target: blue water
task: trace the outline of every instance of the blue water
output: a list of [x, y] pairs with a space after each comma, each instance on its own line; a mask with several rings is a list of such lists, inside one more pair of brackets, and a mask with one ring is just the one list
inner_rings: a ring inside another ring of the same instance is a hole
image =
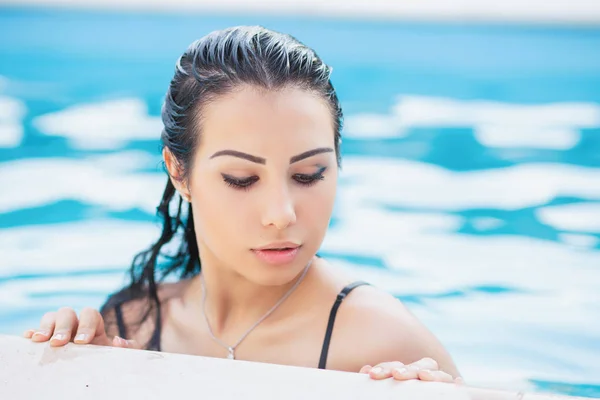
[[42, 9], [0, 8], [0, 333], [16, 334], [36, 324], [44, 312], [63, 306], [99, 306], [107, 295], [125, 282], [125, 271], [134, 253], [149, 244], [158, 234], [154, 213], [164, 182], [158, 149], [160, 104], [177, 59], [190, 42], [214, 29], [241, 24], [258, 24], [293, 34], [312, 47], [334, 68], [333, 79], [347, 117], [342, 149], [344, 156], [338, 203], [322, 252], [331, 262], [395, 294], [442, 339], [471, 385], [600, 397], [600, 105], [600, 28], [580, 28], [375, 22], [352, 20], [70, 11]]

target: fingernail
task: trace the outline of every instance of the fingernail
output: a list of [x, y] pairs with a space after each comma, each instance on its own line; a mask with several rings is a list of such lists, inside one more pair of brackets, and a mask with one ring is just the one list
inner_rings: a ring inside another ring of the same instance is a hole
[[115, 338], [117, 341], [119, 345], [127, 346], [126, 345], [128, 344], [127, 340], [124, 340], [126, 339], [119, 337], [121, 336], [115, 336]]
[[48, 331], [37, 331], [32, 335], [35, 336], [42, 336], [46, 337], [50, 334], [49, 333]]
[[74, 340], [77, 341], [86, 341], [89, 335], [84, 333], [77, 334]]
[[380, 367], [376, 367], [372, 369], [371, 368], [371, 373], [375, 374], [376, 375], [380, 375], [383, 371], [384, 370]]
[[421, 370], [417, 373], [431, 377], [432, 376], [432, 372], [429, 370], [424, 369], [422, 370]]
[[408, 370], [404, 367], [400, 368], [395, 368], [396, 373], [401, 374], [405, 374], [407, 371]]
[[52, 338], [51, 340], [57, 340], [61, 341], [65, 339], [66, 339], [66, 334], [62, 333], [56, 333]]

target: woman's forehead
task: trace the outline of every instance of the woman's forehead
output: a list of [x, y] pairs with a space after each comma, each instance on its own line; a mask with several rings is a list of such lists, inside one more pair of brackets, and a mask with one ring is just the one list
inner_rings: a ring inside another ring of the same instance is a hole
[[216, 99], [205, 106], [202, 112], [202, 145], [211, 150], [215, 147], [226, 145], [232, 146], [236, 145], [251, 148], [261, 144], [276, 143], [280, 145], [290, 145], [295, 152], [299, 147], [306, 146], [332, 145], [334, 138], [334, 129], [333, 116], [325, 100], [310, 92], [296, 88], [289, 88], [277, 90], [263, 90], [250, 87], [246, 87]]

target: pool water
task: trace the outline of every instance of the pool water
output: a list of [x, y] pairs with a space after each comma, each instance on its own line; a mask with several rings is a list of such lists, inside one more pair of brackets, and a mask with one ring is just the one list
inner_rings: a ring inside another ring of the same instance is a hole
[[176, 60], [189, 43], [212, 30], [240, 24], [259, 24], [292, 34], [315, 49], [335, 69], [332, 77], [347, 116], [342, 147], [344, 158], [336, 209], [321, 254], [332, 262], [398, 296], [444, 342], [470, 384], [487, 387], [600, 397], [600, 80], [600, 28], [372, 22], [352, 20], [75, 11], [0, 7], [0, 333], [17, 334], [36, 325], [43, 313], [65, 305], [98, 307], [109, 293], [125, 283], [125, 272], [134, 253], [150, 244], [159, 231], [154, 215], [165, 181], [159, 156], [160, 106]]

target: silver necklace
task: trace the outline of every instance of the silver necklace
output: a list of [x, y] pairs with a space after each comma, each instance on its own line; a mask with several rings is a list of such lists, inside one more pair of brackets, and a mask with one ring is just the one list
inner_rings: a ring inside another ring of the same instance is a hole
[[312, 262], [312, 260], [305, 268], [301, 276], [285, 295], [265, 314], [249, 328], [233, 346], [229, 346], [224, 343], [213, 334], [206, 312], [206, 289], [203, 274], [200, 274], [200, 278], [203, 292], [202, 301], [203, 312], [210, 336], [220, 345], [228, 350], [228, 359], [235, 359], [235, 350], [240, 343], [244, 340], [249, 333], [281, 305], [298, 286], [304, 278]]

